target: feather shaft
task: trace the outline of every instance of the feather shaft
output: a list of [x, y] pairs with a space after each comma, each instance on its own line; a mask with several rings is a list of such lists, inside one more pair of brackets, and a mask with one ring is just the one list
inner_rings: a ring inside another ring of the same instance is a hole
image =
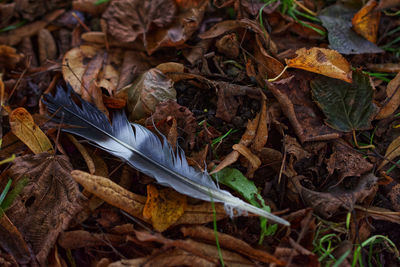
[[93, 105], [79, 98], [81, 106], [77, 105], [72, 99], [72, 90], [68, 84], [66, 92], [62, 87], [58, 87], [55, 96], [46, 95], [43, 101], [47, 106], [48, 111], [53, 114], [54, 120], [75, 126], [74, 128], [64, 128], [63, 131], [78, 135], [86, 139], [119, 158], [140, 171], [156, 179], [158, 183], [171, 187], [183, 194], [199, 199], [224, 203], [226, 207], [253, 213], [284, 225], [290, 225], [287, 221], [266, 211], [251, 205], [221, 189], [218, 186], [206, 172], [199, 172], [189, 166], [182, 150], [174, 151], [162, 135], [162, 141], [154, 133], [139, 125], [129, 123], [124, 112], [115, 112], [112, 125], [108, 121], [107, 117]]

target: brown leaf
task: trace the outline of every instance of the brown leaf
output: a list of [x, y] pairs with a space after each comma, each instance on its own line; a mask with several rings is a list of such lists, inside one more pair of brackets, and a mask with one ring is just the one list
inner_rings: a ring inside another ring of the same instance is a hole
[[363, 202], [367, 198], [374, 197], [377, 190], [377, 177], [370, 173], [361, 177], [357, 185], [350, 191], [337, 188], [328, 192], [318, 192], [308, 189], [301, 185], [300, 180], [305, 177], [297, 176], [293, 177], [291, 181], [305, 203], [309, 206], [313, 207], [314, 211], [326, 218], [330, 218], [339, 211], [340, 207], [350, 211], [354, 208], [354, 204]]
[[57, 47], [54, 39], [51, 33], [46, 29], [41, 29], [38, 34], [39, 57], [40, 63], [43, 65], [48, 60], [52, 60], [56, 59], [57, 55]]
[[366, 39], [373, 43], [376, 43], [377, 39], [379, 25], [381, 13], [379, 10], [375, 10], [375, 7], [379, 4], [374, 0], [369, 0], [354, 16], [352, 19], [352, 24], [355, 31]]
[[387, 98], [386, 99], [375, 119], [383, 119], [388, 117], [394, 113], [400, 105], [400, 72], [398, 72], [396, 76], [391, 80], [387, 86], [386, 91]]
[[[143, 211], [146, 200], [146, 197], [135, 194], [114, 183], [110, 179], [99, 176], [92, 175], [78, 170], [71, 171], [71, 176], [87, 190], [110, 204], [125, 211], [131, 215], [144, 221], [150, 223], [150, 221], [143, 216]], [[184, 224], [200, 224], [209, 222], [214, 220], [214, 215], [211, 203], [206, 202], [199, 205], [187, 205], [185, 212], [177, 221], [175, 225]], [[216, 219], [219, 220], [227, 217], [227, 215], [222, 204], [215, 203]]]
[[21, 54], [18, 54], [16, 49], [12, 47], [5, 45], [0, 45], [0, 68], [4, 67], [12, 70], [16, 68], [17, 64], [21, 62], [21, 60], [25, 57]]
[[[206, 259], [217, 265], [219, 261], [219, 254], [218, 250], [215, 245], [210, 245], [203, 243], [197, 242], [190, 239], [184, 240], [174, 240], [168, 239], [164, 237], [159, 234], [153, 234], [146, 232], [135, 231], [137, 239], [143, 242], [155, 242], [160, 243], [166, 246], [170, 246], [182, 249], [194, 255], [196, 255]], [[239, 266], [254, 266], [250, 261], [240, 255], [225, 249], [221, 249], [222, 256], [227, 265], [232, 266], [230, 265], [236, 264]]]
[[90, 233], [86, 231], [82, 230], [77, 230], [71, 231], [61, 233], [60, 237], [58, 239], [58, 243], [62, 248], [67, 249], [76, 249], [89, 247], [102, 246], [109, 244], [116, 246], [123, 244], [125, 241], [125, 236], [105, 233], [98, 234], [94, 233]]
[[151, 0], [147, 1], [135, 0], [117, 0], [111, 2], [107, 9], [103, 14], [102, 18], [107, 22], [108, 33], [120, 42], [134, 42], [138, 36], [143, 35], [143, 39], [146, 47], [147, 38], [147, 34], [150, 29], [150, 26], [153, 24], [160, 28], [169, 24], [174, 18], [176, 7], [173, 0]]
[[148, 118], [146, 119], [145, 123], [146, 127], [151, 128], [153, 127], [153, 123], [161, 132], [165, 134], [167, 132], [164, 125], [160, 125], [160, 123], [166, 120], [169, 115], [176, 119], [177, 123], [177, 127], [179, 130], [183, 130], [183, 134], [179, 131], [181, 136], [185, 139], [185, 144], [189, 144], [190, 149], [191, 147], [192, 149], [195, 143], [197, 123], [195, 118], [192, 112], [187, 108], [178, 104], [178, 103], [172, 100], [168, 100], [160, 103], [156, 106], [154, 113]]
[[268, 87], [274, 95], [280, 104], [282, 111], [288, 118], [296, 134], [302, 143], [309, 141], [319, 141], [336, 139], [340, 136], [339, 132], [325, 125], [319, 111], [317, 106], [311, 101], [309, 84], [306, 79], [298, 79], [293, 76], [292, 77], [272, 83], [267, 82]]
[[30, 251], [23, 237], [20, 232], [4, 213], [1, 210], [0, 219], [0, 235], [1, 237], [0, 242], [1, 248], [5, 250], [7, 253], [11, 254], [14, 258], [19, 264], [24, 265], [29, 263], [31, 259]]
[[176, 18], [169, 26], [159, 30], [151, 32], [147, 37], [147, 45], [146, 50], [150, 55], [160, 48], [163, 47], [175, 47], [184, 44], [192, 35], [196, 31], [200, 25], [209, 2], [205, 0], [185, 0], [183, 1], [175, 1], [178, 7], [178, 13]]
[[392, 205], [393, 209], [397, 211], [400, 211], [400, 184], [398, 183], [392, 187], [388, 195]]
[[316, 47], [308, 49], [302, 48], [296, 51], [297, 56], [292, 59], [286, 60], [286, 64], [290, 67], [297, 68], [321, 74], [330, 77], [343, 80], [350, 83], [352, 82], [351, 66], [345, 58], [341, 54], [334, 50]]
[[235, 58], [239, 56], [239, 45], [237, 35], [234, 33], [229, 34], [225, 35], [216, 42], [217, 51], [225, 55], [230, 58]]
[[185, 210], [186, 204], [186, 196], [180, 194], [170, 188], [159, 190], [153, 185], [149, 184], [147, 187], [147, 200], [143, 210], [143, 216], [147, 219], [151, 219], [154, 229], [159, 232], [163, 232], [176, 222], [183, 214]]
[[400, 136], [394, 140], [392, 141], [386, 150], [384, 158], [385, 158], [380, 165], [379, 164], [378, 170], [382, 169], [390, 160], [392, 160], [397, 157], [400, 156]]
[[[245, 242], [239, 239], [229, 235], [219, 232], [218, 233], [218, 238], [221, 247], [234, 251], [253, 259], [265, 263], [274, 263], [278, 265], [285, 265], [284, 261], [278, 259], [264, 250], [258, 250], [253, 248]], [[182, 227], [181, 231], [185, 237], [188, 236], [194, 238], [208, 241], [214, 243], [215, 241], [215, 232], [208, 228], [201, 226], [195, 226], [191, 227]]]
[[46, 15], [42, 20], [31, 23], [18, 28], [9, 32], [5, 35], [0, 35], [0, 43], [5, 44], [12, 46], [16, 45], [17, 44], [23, 39], [26, 37], [30, 37], [37, 34], [38, 32], [66, 11], [63, 9], [58, 9], [60, 10], [55, 10], [52, 12]]
[[155, 111], [157, 104], [169, 100], [176, 100], [176, 92], [173, 86], [173, 82], [163, 74], [160, 70], [154, 68], [149, 70], [143, 74], [134, 82], [132, 86], [128, 88], [128, 101], [127, 105], [129, 112], [129, 119], [132, 121], [141, 119], [150, 115]]
[[49, 139], [35, 123], [32, 117], [26, 109], [22, 108], [18, 108], [13, 110], [9, 117], [10, 124], [11, 130], [14, 134], [16, 136], [30, 148], [32, 152], [36, 154], [44, 152], [53, 152], [53, 147]]
[[77, 184], [73, 180], [69, 174], [72, 169], [71, 165], [65, 156], [54, 156], [47, 153], [43, 153], [35, 155], [28, 155], [14, 159], [14, 165], [9, 169], [14, 181], [18, 181], [22, 176], [29, 176], [29, 182], [24, 188], [12, 205], [7, 211], [7, 215], [16, 226], [22, 234], [27, 242], [31, 244], [33, 250], [40, 264], [44, 264], [50, 251], [53, 247], [60, 232], [66, 229], [74, 216], [82, 207], [83, 197], [80, 192]]
[[88, 13], [91, 15], [95, 16], [103, 13], [107, 6], [107, 4], [105, 3], [101, 4], [97, 4], [95, 3], [99, 1], [97, 0], [73, 0], [72, 3], [72, 9], [75, 10]]
[[241, 144], [234, 144], [232, 148], [236, 151], [237, 151], [247, 159], [251, 164], [253, 168], [257, 169], [261, 164], [261, 162], [259, 158], [255, 155], [245, 146]]
[[335, 170], [338, 174], [338, 184], [345, 178], [351, 176], [360, 176], [365, 173], [369, 171], [373, 168], [373, 164], [372, 164], [365, 159], [362, 154], [359, 153], [351, 147], [346, 144], [340, 138], [338, 141], [334, 142], [333, 153], [330, 158], [326, 160], [327, 168], [329, 175], [332, 175]]

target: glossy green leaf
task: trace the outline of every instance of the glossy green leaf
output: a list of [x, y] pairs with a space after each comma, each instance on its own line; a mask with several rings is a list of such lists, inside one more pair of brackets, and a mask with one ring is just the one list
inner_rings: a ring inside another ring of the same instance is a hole
[[371, 127], [370, 123], [377, 110], [376, 106], [373, 103], [373, 89], [368, 75], [357, 70], [353, 72], [353, 83], [351, 84], [344, 81], [323, 76], [316, 79], [311, 82], [312, 94], [314, 99], [322, 110], [326, 117], [325, 122], [332, 128], [345, 132], [350, 132], [354, 130], [361, 130], [368, 129]]
[[[253, 182], [249, 180], [238, 170], [234, 168], [225, 168], [220, 171], [212, 175], [218, 182], [227, 186], [234, 190], [240, 194], [249, 202], [253, 205], [263, 209], [271, 213], [270, 207], [266, 205], [263, 198], [258, 192], [257, 188]], [[263, 239], [265, 235], [273, 235], [277, 229], [277, 225], [275, 224], [267, 227], [267, 219], [260, 217], [261, 234], [259, 243], [262, 243]]]

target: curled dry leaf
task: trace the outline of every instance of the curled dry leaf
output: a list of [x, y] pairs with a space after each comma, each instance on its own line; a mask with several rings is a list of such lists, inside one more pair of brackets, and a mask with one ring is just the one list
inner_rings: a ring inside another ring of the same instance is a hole
[[400, 136], [399, 136], [391, 142], [387, 149], [385, 153], [384, 159], [380, 165], [379, 164], [378, 170], [382, 169], [388, 162], [399, 156], [400, 156]]
[[126, 237], [121, 235], [112, 234], [106, 233], [97, 234], [88, 232], [83, 230], [77, 230], [73, 231], [63, 232], [58, 239], [58, 243], [62, 248], [67, 249], [75, 249], [92, 247], [103, 246], [106, 244], [110, 244], [114, 246], [118, 246], [122, 244], [126, 241]]
[[176, 100], [176, 92], [173, 86], [173, 82], [163, 74], [160, 70], [154, 68], [149, 70], [136, 79], [133, 85], [128, 88], [128, 100], [127, 105], [129, 112], [129, 119], [132, 121], [140, 119], [150, 115], [151, 113], [155, 111], [157, 104], [169, 100]]
[[334, 50], [316, 47], [308, 49], [302, 48], [296, 51], [296, 57], [292, 59], [286, 60], [286, 63], [289, 67], [302, 69], [313, 72], [318, 73], [330, 77], [343, 80], [350, 83], [352, 82], [351, 73], [351, 67], [347, 60], [339, 53]]
[[59, 234], [67, 228], [72, 219], [82, 207], [84, 197], [80, 193], [78, 185], [71, 177], [70, 172], [73, 168], [65, 156], [55, 156], [45, 153], [35, 155], [28, 155], [21, 157], [15, 159], [10, 171], [13, 180], [17, 181], [25, 176], [29, 176], [29, 181], [20, 194], [7, 211], [7, 215], [22, 234], [27, 242], [31, 245], [36, 257], [40, 264], [44, 265], [49, 252], [53, 248]]
[[152, 54], [157, 50], [162, 47], [175, 47], [184, 44], [192, 35], [196, 31], [200, 25], [203, 19], [204, 14], [208, 5], [209, 1], [205, 0], [184, 0], [182, 1], [175, 1], [177, 5], [178, 9], [178, 13], [175, 18], [173, 22], [166, 27], [157, 30], [150, 33], [147, 37], [147, 47], [146, 47], [148, 54]]
[[[125, 211], [131, 215], [151, 224], [151, 221], [147, 219], [143, 216], [143, 211], [146, 200], [146, 197], [132, 193], [111, 181], [110, 179], [99, 176], [91, 175], [88, 173], [77, 170], [71, 172], [72, 177], [88, 191], [112, 205]], [[211, 203], [205, 203], [197, 205], [187, 205], [184, 213], [174, 225], [185, 224], [197, 224], [210, 222], [214, 220], [214, 215]], [[216, 219], [219, 220], [227, 217], [223, 205], [216, 203], [215, 204]]]
[[18, 54], [16, 49], [12, 47], [5, 45], [0, 45], [0, 68], [6, 67], [5, 68], [13, 70], [16, 66], [24, 57], [22, 54]]
[[44, 152], [53, 153], [53, 147], [49, 139], [35, 123], [31, 115], [26, 109], [22, 108], [18, 108], [13, 110], [9, 117], [9, 120], [12, 132], [16, 136], [30, 148], [33, 153], [38, 154]]
[[368, 198], [374, 197], [377, 190], [377, 184], [378, 178], [371, 173], [369, 173], [361, 177], [354, 189], [350, 191], [337, 188], [332, 190], [332, 188], [329, 193], [322, 192], [318, 192], [308, 189], [301, 185], [300, 180], [305, 177], [297, 176], [292, 178], [292, 182], [295, 188], [296, 192], [298, 192], [307, 206], [313, 207], [314, 211], [326, 218], [330, 218], [339, 211], [340, 207], [350, 211], [353, 209], [355, 203], [361, 203]]
[[48, 60], [52, 60], [56, 59], [57, 55], [57, 47], [54, 39], [51, 33], [46, 29], [41, 29], [38, 34], [39, 57], [40, 63], [43, 65]]
[[249, 161], [252, 166], [253, 169], [257, 169], [259, 168], [261, 164], [261, 160], [255, 155], [252, 153], [250, 149], [245, 146], [241, 144], [234, 144], [232, 148], [236, 151], [237, 151], [242, 155]]
[[373, 43], [376, 43], [381, 13], [380, 10], [376, 10], [375, 7], [379, 4], [374, 0], [369, 0], [354, 16], [352, 19], [352, 24], [355, 31], [366, 39]]
[[154, 113], [148, 118], [146, 120], [145, 124], [148, 128], [152, 128], [154, 124], [161, 132], [165, 133], [163, 125], [160, 125], [159, 123], [166, 120], [169, 116], [171, 116], [176, 119], [178, 129], [183, 129], [183, 134], [181, 133], [179, 134], [183, 136], [186, 143], [184, 144], [189, 144], [191, 149], [195, 144], [196, 133], [197, 123], [195, 118], [192, 112], [187, 108], [178, 104], [178, 103], [172, 100], [168, 100], [160, 103], [156, 107]]
[[383, 119], [388, 117], [394, 113], [400, 105], [400, 70], [395, 77], [395, 78], [391, 80], [387, 86], [386, 91], [386, 93], [387, 97], [375, 119]]
[[152, 225], [156, 231], [163, 232], [176, 222], [183, 214], [185, 210], [186, 204], [186, 196], [182, 195], [170, 188], [166, 188], [159, 190], [153, 185], [147, 185], [147, 200], [143, 210], [143, 216], [147, 219], [151, 219]]
[[163, 27], [169, 24], [174, 18], [176, 7], [173, 0], [150, 0], [146, 1], [138, 0], [113, 0], [103, 15], [103, 18], [107, 24], [108, 33], [120, 42], [131, 42], [136, 41], [137, 37], [143, 35], [143, 39], [146, 47], [147, 38], [147, 34], [150, 29], [150, 26], [153, 24], [159, 27]]

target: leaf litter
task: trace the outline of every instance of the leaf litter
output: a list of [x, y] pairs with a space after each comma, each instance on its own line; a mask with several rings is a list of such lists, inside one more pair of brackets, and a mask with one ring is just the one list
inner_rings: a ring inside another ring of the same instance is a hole
[[[75, 0], [65, 4], [50, 0], [44, 5], [27, 1], [0, 3], [0, 94], [2, 106], [0, 194], [6, 198], [1, 205], [0, 231], [3, 238], [0, 245], [0, 264], [30, 265], [59, 262], [80, 266], [96, 263], [100, 266], [216, 266], [220, 265], [261, 266], [275, 265], [302, 266], [323, 266], [341, 262], [346, 266], [356, 261], [366, 265], [365, 258], [376, 264], [382, 259], [389, 264], [398, 265], [398, 254], [381, 243], [375, 243], [369, 255], [357, 256], [361, 244], [385, 234], [397, 245], [400, 241], [394, 225], [399, 223], [399, 191], [398, 69], [398, 4], [387, 1], [347, 4], [315, 3], [308, 1], [217, 1], [189, 0], [113, 1]], [[166, 146], [186, 152], [180, 155], [195, 169], [212, 173], [219, 188], [287, 220], [291, 226], [282, 226], [250, 213], [233, 212], [231, 219], [220, 203], [205, 202], [155, 184], [153, 179], [112, 156], [115, 148], [105, 151], [83, 139], [63, 132], [85, 131], [65, 123], [66, 116], [61, 109], [48, 114], [49, 106], [39, 101], [46, 94], [55, 94], [59, 85], [73, 87], [72, 102], [80, 107], [88, 101], [93, 104], [93, 117], [99, 109], [105, 124], [118, 122], [118, 110], [126, 109], [132, 122], [142, 125], [159, 137], [165, 136]], [[331, 241], [331, 250], [322, 250], [326, 240]], [[343, 258], [343, 249], [351, 250], [349, 257]], [[56, 123], [50, 121], [55, 117], [61, 119]], [[377, 250], [381, 258], [374, 257]]]

